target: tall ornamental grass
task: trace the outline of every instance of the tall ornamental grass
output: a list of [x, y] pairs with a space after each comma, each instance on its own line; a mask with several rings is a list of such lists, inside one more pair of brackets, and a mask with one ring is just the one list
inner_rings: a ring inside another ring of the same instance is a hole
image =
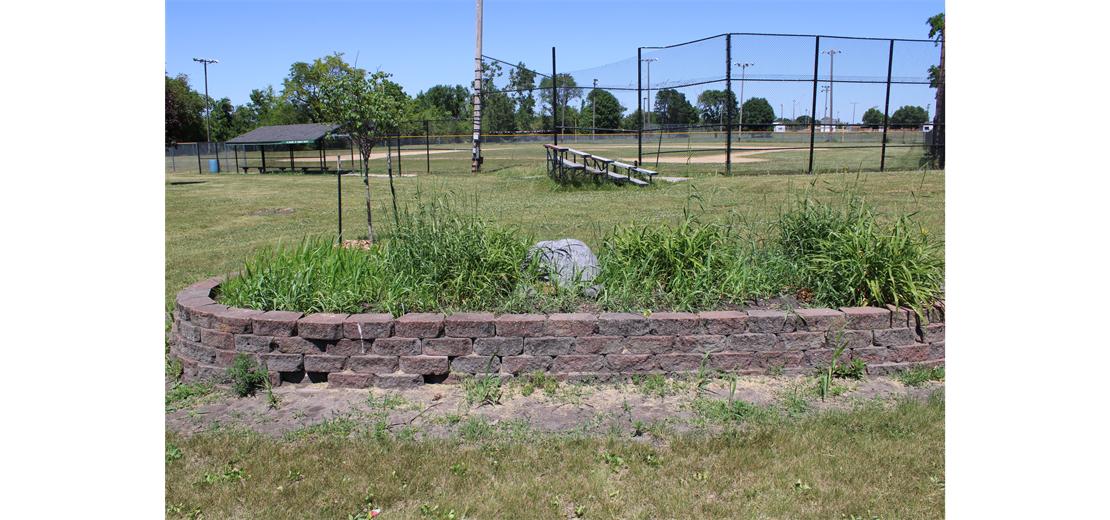
[[454, 209], [446, 199], [436, 199], [428, 203], [418, 201], [416, 210], [408, 210], [402, 215], [396, 233], [386, 241], [386, 259], [397, 276], [405, 280], [411, 280], [415, 286], [413, 294], [419, 294], [420, 308], [431, 309], [438, 303], [470, 309], [476, 309], [507, 298], [516, 286], [521, 275], [520, 265], [531, 244], [530, 237], [520, 237], [515, 229], [498, 226]]
[[[811, 304], [826, 307], [901, 305], [921, 311], [941, 295], [945, 265], [938, 245], [913, 220], [913, 214], [886, 218], [875, 213], [863, 200], [850, 196], [836, 206], [805, 197], [780, 213], [768, 232], [734, 218], [704, 222], [689, 214], [676, 226], [661, 224], [618, 225], [597, 250], [601, 270], [595, 280], [582, 285], [603, 285], [595, 304], [605, 311], [628, 312], [665, 309], [692, 311], [720, 308], [762, 297], [806, 292], [815, 296]], [[324, 239], [306, 239], [296, 246], [267, 248], [250, 257], [239, 276], [224, 283], [222, 301], [231, 306], [271, 310], [350, 313], [387, 312], [396, 315], [412, 312], [496, 311], [501, 312], [571, 311], [587, 301], [575, 291], [552, 291], [538, 280], [538, 265], [522, 272], [521, 266], [533, 239], [458, 210], [443, 198], [424, 203], [417, 198], [414, 209], [406, 207], [395, 230], [368, 251], [343, 249]]]
[[943, 288], [944, 260], [938, 244], [913, 219], [913, 214], [900, 214], [891, 219], [883, 219], [874, 212], [865, 201], [853, 197], [845, 204], [835, 207], [805, 199], [777, 220], [777, 245], [792, 274], [785, 281], [788, 285], [811, 290], [818, 305], [835, 307], [896, 305], [910, 307], [919, 313], [940, 296]]
[[381, 250], [366, 251], [336, 247], [334, 241], [317, 238], [307, 238], [294, 245], [278, 244], [255, 252], [245, 263], [239, 275], [224, 282], [220, 287], [222, 303], [236, 307], [266, 310], [290, 310], [308, 313], [323, 312], [350, 313], [361, 312], [365, 303], [397, 289], [398, 280], [393, 276]]
[[479, 309], [506, 296], [517, 285], [520, 274], [519, 263], [529, 247], [530, 239], [518, 237], [514, 230], [492, 225], [475, 217], [457, 212], [445, 201], [434, 200], [400, 214], [398, 230], [368, 250], [340, 248], [332, 241], [323, 237], [307, 238], [294, 247], [279, 245], [258, 251], [247, 260], [241, 274], [221, 285], [221, 301], [227, 305], [253, 309], [343, 313], [384, 312], [399, 315], [409, 312], [427, 312], [449, 308], [464, 310]]
[[617, 226], [601, 248], [599, 259], [602, 268], [597, 281], [607, 288], [601, 300], [602, 306], [621, 310], [666, 308], [691, 311], [776, 293], [781, 289], [780, 276], [776, 275], [774, 256], [761, 248], [762, 241], [744, 236], [746, 227], [735, 221], [714, 221], [703, 224], [698, 218], [688, 215], [678, 226], [658, 225], [643, 225]]

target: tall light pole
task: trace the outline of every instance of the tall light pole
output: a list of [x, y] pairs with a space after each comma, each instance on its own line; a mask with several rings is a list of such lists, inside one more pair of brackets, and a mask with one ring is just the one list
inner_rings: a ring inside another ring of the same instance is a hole
[[854, 102], [849, 102], [854, 105], [853, 106], [853, 113], [852, 120], [850, 124], [854, 124], [855, 122], [855, 117], [856, 105], [860, 102], [856, 101], [852, 101]]
[[796, 105], [796, 100], [792, 100], [792, 120], [796, 119], [795, 115]]
[[210, 114], [208, 90], [207, 79], [207, 64], [212, 63], [218, 63], [218, 60], [212, 59], [193, 58], [194, 61], [203, 63], [204, 67], [205, 82], [206, 120], [206, 141], [211, 142], [210, 133]]
[[744, 87], [744, 80], [745, 76], [746, 68], [755, 64], [753, 63], [746, 63], [734, 62], [735, 66], [741, 67], [742, 71], [741, 85], [740, 106], [739, 112], [740, 132], [740, 138], [742, 138], [743, 127], [742, 126], [743, 118], [742, 120], [743, 111], [744, 97], [743, 93]]
[[[828, 93], [831, 89], [831, 85], [822, 85], [821, 88], [821, 92], [825, 94], [825, 101], [823, 109], [823, 115], [822, 119], [829, 117], [829, 103], [828, 105], [829, 97]], [[824, 123], [824, 121], [821, 122]]]
[[822, 53], [826, 53], [830, 55], [830, 67], [829, 100], [829, 107], [830, 117], [834, 109], [832, 104], [833, 102], [832, 92], [833, 80], [833, 58], [836, 53], [840, 53], [843, 51], [837, 50], [829, 50], [827, 51], [822, 51]]
[[647, 114], [647, 128], [650, 129], [650, 103], [651, 97], [650, 90], [651, 92], [650, 73], [650, 63], [654, 61], [658, 61], [658, 58], [648, 58], [640, 60], [647, 63], [647, 87], [646, 107], [645, 114]]
[[593, 82], [594, 92], [593, 91], [592, 111], [592, 134], [596, 136], [596, 108], [597, 96], [596, 92], [598, 80], [594, 78]]

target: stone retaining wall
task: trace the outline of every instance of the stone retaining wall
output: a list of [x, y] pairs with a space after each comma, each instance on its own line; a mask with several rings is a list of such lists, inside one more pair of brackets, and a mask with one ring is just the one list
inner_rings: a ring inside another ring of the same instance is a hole
[[786, 375], [806, 373], [827, 366], [838, 340], [848, 344], [840, 360], [860, 359], [867, 363], [867, 374], [888, 374], [917, 365], [945, 365], [943, 301], [928, 310], [928, 323], [921, 323], [908, 309], [860, 307], [835, 309], [764, 310], [637, 314], [631, 313], [524, 315], [410, 313], [394, 319], [390, 314], [312, 314], [232, 308], [213, 301], [212, 292], [225, 277], [220, 276], [189, 286], [176, 297], [171, 353], [184, 363], [184, 379], [219, 379], [238, 353], [246, 354], [267, 367], [274, 382], [327, 382], [329, 388], [406, 388], [426, 383], [456, 382], [461, 374], [498, 374], [503, 378], [541, 370], [561, 380], [626, 381], [636, 374], [696, 372], [704, 367], [742, 374], [762, 374], [779, 367]]

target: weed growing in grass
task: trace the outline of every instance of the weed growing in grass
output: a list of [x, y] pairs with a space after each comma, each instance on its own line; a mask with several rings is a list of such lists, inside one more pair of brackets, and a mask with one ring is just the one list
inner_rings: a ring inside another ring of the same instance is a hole
[[201, 403], [204, 398], [212, 395], [215, 389], [213, 383], [206, 381], [197, 381], [190, 383], [186, 383], [174, 382], [169, 391], [166, 392], [165, 403], [166, 413], [170, 413], [177, 410], [191, 407]]
[[790, 391], [784, 392], [779, 395], [778, 407], [788, 418], [797, 419], [801, 417], [812, 408], [806, 398], [804, 389], [799, 385], [794, 385]]
[[528, 374], [521, 378], [522, 383], [521, 392], [522, 396], [529, 396], [534, 392], [537, 387], [542, 389], [547, 395], [552, 396], [557, 393], [559, 382], [553, 377], [542, 371], [537, 371], [531, 374]]
[[480, 377], [476, 377], [468, 375], [460, 375], [460, 385], [463, 389], [465, 394], [465, 402], [471, 405], [476, 404], [479, 406], [486, 404], [499, 404], [502, 394], [501, 381], [499, 375], [491, 372], [492, 364], [495, 357], [491, 355], [484, 374]]
[[715, 399], [701, 397], [693, 400], [690, 404], [691, 409], [707, 420], [720, 425], [737, 425], [750, 420], [759, 421], [773, 419], [776, 415], [774, 409], [769, 407], [753, 405], [742, 401]]
[[257, 388], [265, 386], [268, 381], [268, 374], [259, 367], [257, 363], [245, 354], [237, 354], [231, 365], [227, 368], [225, 373], [231, 384], [233, 393], [240, 397], [245, 397], [254, 394]]
[[311, 440], [332, 437], [346, 437], [360, 428], [360, 424], [351, 412], [339, 413], [332, 411], [332, 416], [324, 419], [317, 423], [283, 432], [283, 438], [288, 441]]
[[458, 432], [462, 439], [469, 441], [478, 441], [492, 437], [495, 431], [493, 425], [489, 424], [484, 416], [475, 416], [460, 424]]
[[204, 486], [217, 483], [236, 482], [244, 482], [250, 478], [249, 474], [244, 473], [242, 469], [233, 465], [233, 462], [229, 462], [225, 468], [219, 473], [211, 473], [205, 472], [203, 479], [193, 484], [195, 486]]
[[945, 374], [945, 367], [931, 367], [916, 366], [908, 370], [902, 370], [895, 374], [894, 378], [909, 386], [919, 386], [928, 381], [937, 380], [944, 380]]
[[662, 398], [674, 393], [673, 382], [669, 382], [662, 374], [651, 374], [641, 375], [637, 374], [632, 376], [632, 384], [646, 397], [655, 397]]
[[175, 460], [181, 459], [183, 456], [183, 454], [178, 447], [172, 444], [167, 444], [166, 447], [165, 459], [167, 464]]
[[847, 342], [841, 342], [844, 330], [842, 326], [836, 337], [837, 347], [832, 354], [829, 365], [826, 369], [817, 371], [817, 391], [823, 402], [828, 394], [839, 395], [843, 390], [842, 386], [834, 384], [833, 377], [844, 378], [861, 379], [865, 373], [866, 365], [862, 360], [856, 359], [847, 364], [840, 364], [839, 358], [847, 346]]
[[368, 396], [366, 402], [372, 409], [376, 408], [384, 410], [404, 409], [409, 410], [416, 410], [420, 409], [420, 405], [411, 402], [404, 397], [400, 393], [394, 392], [389, 392], [376, 399], [372, 394]]

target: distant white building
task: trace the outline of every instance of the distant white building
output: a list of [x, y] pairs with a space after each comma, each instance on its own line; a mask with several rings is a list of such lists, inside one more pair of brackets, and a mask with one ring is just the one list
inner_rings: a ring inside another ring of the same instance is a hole
[[929, 122], [922, 124], [922, 131], [924, 132], [928, 132], [933, 130], [933, 123]]
[[818, 128], [818, 132], [831, 132], [836, 130], [836, 123], [839, 123], [834, 118], [830, 117], [825, 117], [820, 120], [820, 125]]
[[786, 125], [784, 124], [776, 124], [774, 127], [773, 131], [776, 132], [786, 132], [787, 130]]

